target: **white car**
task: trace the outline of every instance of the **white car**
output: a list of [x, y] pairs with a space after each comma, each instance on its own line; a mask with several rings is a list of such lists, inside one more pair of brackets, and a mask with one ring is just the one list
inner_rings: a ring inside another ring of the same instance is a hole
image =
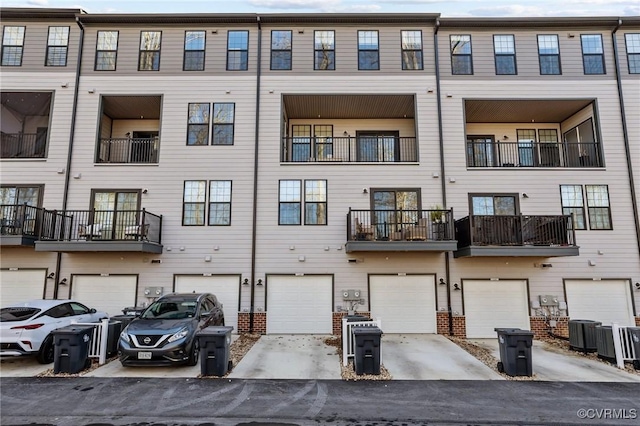
[[31, 355], [35, 354], [39, 363], [46, 364], [54, 361], [54, 344], [52, 332], [53, 330], [79, 322], [82, 323], [95, 322], [108, 317], [107, 313], [99, 312], [73, 300], [32, 300], [22, 303], [14, 304], [0, 309], [0, 357], [9, 356]]

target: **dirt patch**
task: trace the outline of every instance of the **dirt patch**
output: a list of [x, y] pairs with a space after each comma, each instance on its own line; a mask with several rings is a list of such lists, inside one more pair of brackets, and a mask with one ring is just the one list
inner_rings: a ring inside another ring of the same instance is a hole
[[365, 374], [361, 375], [357, 375], [354, 368], [353, 360], [349, 360], [347, 366], [344, 366], [342, 360], [342, 341], [341, 337], [335, 336], [331, 336], [324, 339], [325, 345], [335, 347], [339, 359], [342, 379], [346, 381], [362, 381], [366, 380], [373, 381], [379, 381], [392, 380], [392, 377], [388, 370], [381, 363], [380, 370], [380, 374], [378, 375]]
[[98, 359], [90, 359], [89, 362], [90, 364], [88, 368], [81, 371], [82, 372], [72, 374], [68, 373], [54, 373], [54, 368], [52, 367], [36, 375], [35, 377], [79, 377], [118, 359], [116, 355], [110, 358], [107, 358], [105, 364], [100, 365]]

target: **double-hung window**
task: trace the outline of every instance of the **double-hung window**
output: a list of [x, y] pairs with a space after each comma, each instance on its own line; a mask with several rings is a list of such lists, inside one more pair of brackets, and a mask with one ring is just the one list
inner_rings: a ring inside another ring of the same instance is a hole
[[46, 57], [46, 66], [67, 66], [67, 59], [69, 39], [69, 26], [63, 27], [49, 27]]
[[584, 201], [582, 189], [582, 185], [560, 185], [561, 196], [562, 212], [565, 215], [573, 215], [574, 224], [574, 228], [578, 230], [583, 230], [587, 229], [586, 226], [585, 216]]
[[25, 26], [5, 26], [3, 31], [2, 52], [1, 66], [21, 66], [22, 64], [25, 30]]
[[561, 73], [560, 57], [558, 35], [537, 35], [540, 72], [541, 75], [560, 75]]
[[302, 191], [302, 180], [281, 180], [279, 184], [279, 225], [300, 225], [302, 220], [302, 205], [304, 199], [304, 225], [327, 225], [327, 180], [304, 180], [304, 197]]
[[160, 68], [160, 59], [161, 39], [162, 33], [159, 31], [141, 31], [139, 58], [139, 62], [138, 71], [158, 71]]
[[628, 66], [628, 70], [630, 74], [640, 74], [640, 33], [634, 33], [632, 34], [625, 34], [626, 47], [627, 55]]
[[515, 40], [513, 35], [493, 35], [494, 43], [495, 65], [496, 75], [513, 75], [517, 74], [515, 44]]
[[231, 224], [231, 186], [232, 182], [227, 180], [216, 180], [214, 181], [210, 181], [210, 188], [209, 192], [210, 196], [209, 201], [209, 226], [227, 226]]
[[[586, 196], [586, 202], [588, 217], [589, 228], [592, 230], [612, 230], [612, 225], [610, 203], [608, 189], [608, 185], [585, 185], [584, 189]], [[562, 208], [563, 214], [573, 214], [575, 229], [583, 230], [587, 230], [585, 211], [585, 199], [582, 185], [560, 185]]]
[[213, 136], [212, 145], [233, 145], [234, 141], [234, 127], [235, 107], [235, 103], [214, 103], [213, 110], [213, 130], [212, 132]]
[[183, 64], [183, 71], [203, 71], [205, 68], [205, 55], [206, 35], [206, 31], [185, 31], [184, 57]]
[[227, 50], [227, 70], [231, 71], [248, 70], [248, 43], [249, 31], [243, 30], [240, 31], [237, 30], [233, 31], [228, 31]]
[[288, 30], [273, 30], [271, 33], [271, 70], [292, 70], [292, 31]]
[[583, 60], [584, 74], [605, 74], [604, 53], [603, 51], [602, 34], [589, 34], [585, 35], [581, 35], [581, 40]]
[[402, 70], [423, 70], [422, 32], [419, 29], [414, 31], [401, 31], [402, 64]]
[[210, 115], [211, 109], [211, 104], [207, 103], [189, 103], [188, 108], [187, 135], [187, 145], [208, 145], [210, 125], [212, 121], [212, 138], [211, 145], [234, 145], [234, 133], [235, 103], [213, 103], [213, 119]]
[[452, 66], [452, 75], [473, 75], [471, 35], [450, 35], [451, 62]]
[[314, 70], [335, 70], [335, 31], [331, 30], [314, 31]]
[[536, 129], [517, 129], [518, 149], [518, 154], [519, 166], [524, 167], [533, 167], [535, 162], [534, 155], [535, 153], [534, 148], [536, 141]]
[[[183, 218], [182, 222], [183, 226], [204, 226], [206, 218], [207, 198], [207, 180], [184, 181], [183, 206]], [[231, 224], [231, 194], [232, 182], [227, 180], [213, 180], [209, 182], [209, 214], [208, 222], [209, 226], [227, 226]]]
[[379, 52], [378, 31], [358, 31], [358, 70], [379, 70]]
[[118, 38], [119, 34], [118, 31], [98, 31], [97, 38], [95, 66], [95, 71], [115, 71], [116, 67], [116, 61], [118, 45]]
[[210, 103], [190, 103], [188, 107], [188, 118], [187, 145], [208, 145], [209, 141]]

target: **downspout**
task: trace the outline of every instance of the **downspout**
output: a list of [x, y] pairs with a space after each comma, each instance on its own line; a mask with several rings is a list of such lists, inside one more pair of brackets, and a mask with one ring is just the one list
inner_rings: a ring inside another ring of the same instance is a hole
[[256, 277], [256, 250], [257, 228], [257, 208], [258, 186], [258, 167], [259, 163], [258, 159], [259, 151], [259, 129], [260, 107], [261, 58], [261, 42], [262, 34], [260, 16], [257, 16], [258, 33], [257, 50], [257, 71], [256, 76], [257, 80], [256, 84], [255, 129], [254, 160], [253, 191], [253, 204], [251, 258], [251, 276], [250, 309], [249, 331], [253, 334], [254, 328], [255, 293]]
[[622, 19], [618, 18], [618, 24], [612, 32], [612, 37], [616, 75], [617, 84], [620, 107], [623, 132], [623, 137], [625, 150], [631, 195], [633, 215], [635, 222], [636, 240], [638, 248], [638, 252], [640, 255], [640, 214], [638, 210], [638, 201], [635, 188], [632, 163], [630, 146], [628, 132], [624, 102], [623, 91], [617, 45], [616, 34], [622, 23]]
[[[445, 173], [444, 145], [442, 119], [442, 109], [440, 79], [439, 61], [438, 44], [438, 32], [440, 24], [440, 20], [436, 18], [434, 36], [434, 56], [436, 84], [437, 107], [438, 123], [439, 146], [440, 154], [440, 176], [443, 208], [447, 208], [446, 186]], [[444, 252], [445, 260], [445, 277], [447, 302], [448, 320], [449, 335], [453, 337], [453, 315], [451, 303], [450, 264], [449, 252]]]
[[[70, 170], [72, 158], [77, 110], [80, 77], [81, 71], [84, 36], [84, 27], [80, 21], [78, 16], [76, 16], [76, 22], [80, 29], [79, 49], [76, 70], [74, 93], [70, 126], [70, 132], [67, 159], [65, 173], [65, 178], [63, 194], [62, 211], [66, 210], [68, 203], [68, 196], [70, 180]], [[53, 298], [58, 299], [58, 283], [60, 278], [60, 274], [62, 257], [62, 253], [58, 251], [57, 253], [54, 291]]]

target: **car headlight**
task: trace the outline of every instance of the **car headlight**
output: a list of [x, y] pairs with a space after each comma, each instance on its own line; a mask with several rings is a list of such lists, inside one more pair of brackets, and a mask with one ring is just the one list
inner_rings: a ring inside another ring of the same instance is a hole
[[173, 335], [168, 339], [168, 342], [173, 342], [179, 339], [186, 337], [188, 334], [188, 329], [185, 327]]
[[130, 344], [131, 342], [131, 340], [129, 334], [124, 331], [120, 333], [120, 339]]

